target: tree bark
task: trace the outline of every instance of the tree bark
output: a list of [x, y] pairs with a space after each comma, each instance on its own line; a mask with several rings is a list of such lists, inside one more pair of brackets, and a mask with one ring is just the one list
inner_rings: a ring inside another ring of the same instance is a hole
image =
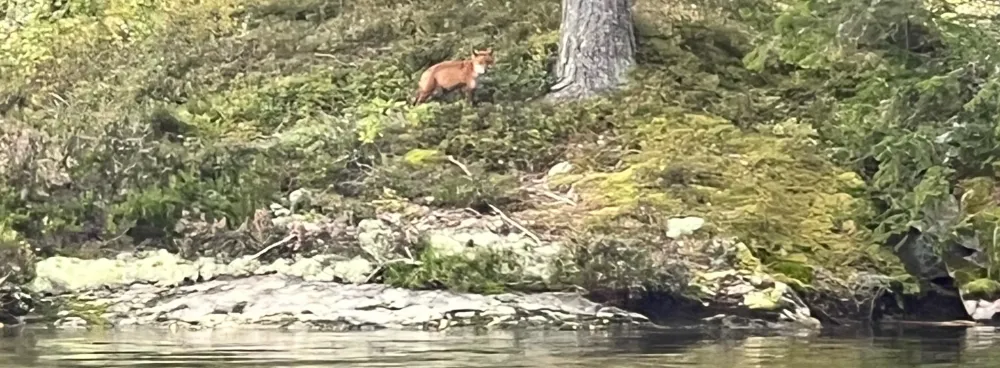
[[582, 99], [620, 88], [627, 81], [627, 72], [635, 62], [635, 54], [636, 46], [630, 0], [562, 0], [562, 8], [561, 37], [559, 47], [559, 59], [555, 69], [558, 82], [550, 88], [549, 98], [553, 100]]

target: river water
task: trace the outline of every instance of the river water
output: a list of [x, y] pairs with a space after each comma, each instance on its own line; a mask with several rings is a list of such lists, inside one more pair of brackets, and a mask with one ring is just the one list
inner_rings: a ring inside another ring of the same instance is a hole
[[398, 331], [346, 332], [284, 332], [271, 330], [241, 331], [169, 331], [150, 329], [123, 331], [64, 331], [28, 330], [22, 338], [0, 340], [0, 367], [365, 367], [540, 367], [623, 367], [694, 367], [717, 368], [734, 367], [805, 368], [988, 367], [1000, 366], [1000, 334], [993, 328], [934, 328], [912, 329], [884, 328], [794, 336], [754, 336], [706, 329], [606, 331], [599, 332], [509, 331], [478, 333], [471, 331], [440, 332]]

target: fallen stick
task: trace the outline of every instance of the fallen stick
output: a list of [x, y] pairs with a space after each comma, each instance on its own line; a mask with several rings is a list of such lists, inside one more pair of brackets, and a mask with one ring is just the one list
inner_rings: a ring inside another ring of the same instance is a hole
[[499, 217], [524, 233], [536, 243], [536, 245], [542, 245], [540, 238], [532, 232], [505, 214], [498, 208], [491, 204], [487, 204], [493, 211], [497, 213]]
[[8, 272], [6, 275], [1, 278], [0, 279], [0, 286], [2, 286], [8, 277], [12, 275], [12, 272]]
[[261, 256], [267, 252], [279, 246], [286, 244], [293, 239], [294, 239], [298, 236], [296, 234], [292, 234], [266, 247], [257, 253], [251, 256], [249, 260], [253, 260]]
[[561, 202], [571, 205], [575, 206], [577, 203], [571, 199], [561, 196], [551, 191], [539, 189], [529, 189], [530, 192], [538, 193]]
[[449, 155], [446, 157], [448, 161], [454, 164], [460, 168], [465, 174], [467, 176], [471, 178], [473, 176], [469, 170], [468, 170], [467, 166], [456, 160], [453, 156]]

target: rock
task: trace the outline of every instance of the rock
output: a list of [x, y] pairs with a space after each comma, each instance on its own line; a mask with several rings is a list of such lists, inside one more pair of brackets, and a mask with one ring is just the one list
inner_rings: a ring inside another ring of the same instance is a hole
[[261, 264], [259, 260], [246, 256], [235, 259], [228, 264], [218, 264], [214, 258], [200, 258], [193, 262], [185, 260], [164, 250], [154, 252], [108, 259], [86, 260], [68, 257], [52, 257], [37, 263], [38, 275], [27, 287], [38, 293], [61, 294], [94, 289], [102, 286], [119, 288], [138, 283], [149, 283], [164, 286], [174, 286], [182, 284], [186, 280], [210, 280], [223, 275], [238, 277], [270, 273], [276, 273], [301, 277], [309, 280], [340, 281], [352, 283], [364, 282], [376, 267], [371, 261], [359, 256], [351, 258], [328, 254], [300, 258], [296, 260], [278, 259], [270, 264]]
[[565, 161], [557, 164], [548, 170], [547, 175], [549, 178], [568, 173], [573, 170], [573, 165], [570, 163]]
[[1000, 312], [1000, 300], [991, 302], [986, 300], [966, 300], [964, 303], [968, 314], [976, 321], [992, 321], [998, 317], [998, 312]]
[[396, 247], [396, 235], [390, 227], [381, 220], [373, 219], [365, 219], [360, 222], [357, 227], [358, 232], [357, 239], [361, 247], [371, 253], [384, 258], [384, 260], [376, 260], [381, 261], [391, 259], [390, 255]]
[[58, 328], [69, 329], [73, 329], [86, 328], [88, 325], [87, 321], [79, 317], [71, 316], [70, 317], [66, 317], [57, 321], [54, 325]]
[[674, 218], [668, 219], [667, 224], [668, 229], [666, 235], [672, 239], [676, 239], [686, 235], [689, 235], [703, 226], [705, 222], [704, 218], [696, 217], [686, 217], [682, 218]]
[[466, 253], [465, 244], [444, 232], [435, 231], [430, 233], [428, 237], [428, 246], [433, 250], [435, 254], [442, 256], [450, 256], [462, 254]]
[[905, 270], [916, 279], [920, 290], [920, 300], [914, 304], [916, 308], [906, 313], [905, 319], [924, 320], [967, 320], [971, 318], [963, 303], [957, 281], [951, 276], [955, 265], [966, 267], [981, 267], [980, 259], [985, 255], [979, 248], [978, 239], [975, 235], [962, 235], [942, 245], [942, 239], [950, 238], [952, 229], [963, 220], [959, 202], [952, 194], [929, 201], [926, 206], [924, 219], [907, 229], [907, 233], [891, 237], [887, 240], [887, 244], [892, 244], [896, 254], [903, 264]]
[[375, 265], [371, 262], [361, 257], [356, 257], [350, 260], [337, 262], [328, 269], [333, 276], [350, 283], [362, 283], [366, 281], [371, 273], [375, 271]]
[[734, 287], [728, 288], [731, 292], [743, 294], [743, 305], [750, 309], [755, 309], [772, 310], [778, 308], [782, 302], [782, 298], [789, 290], [786, 284], [778, 282], [773, 287], [762, 289], [756, 289], [750, 279], [747, 284], [741, 284], [742, 288]]
[[33, 310], [35, 302], [28, 294], [22, 292], [19, 287], [7, 284], [6, 286], [3, 280], [0, 280], [0, 337], [15, 337], [20, 335], [25, 325], [23, 317]]
[[[760, 263], [743, 243], [721, 245], [728, 249], [734, 249], [729, 262], [718, 266], [728, 268], [695, 274], [689, 284], [701, 291], [700, 300], [706, 307], [729, 311], [728, 315], [722, 315], [710, 318], [706, 321], [719, 324], [728, 328], [786, 328], [784, 327], [815, 329], [820, 327], [820, 322], [812, 316], [808, 306], [788, 284], [777, 280], [761, 271]], [[742, 316], [737, 318], [732, 315]]]
[[300, 188], [290, 193], [288, 197], [290, 208], [291, 206], [291, 212], [295, 212], [295, 210], [302, 208], [302, 206], [308, 203], [311, 199], [311, 192], [306, 189]]
[[36, 263], [36, 277], [30, 285], [30, 289], [40, 293], [62, 293], [95, 288], [99, 286], [119, 286], [139, 282], [147, 282], [165, 285], [175, 285], [180, 283], [186, 278], [196, 279], [200, 268], [165, 250], [159, 250], [131, 260], [127, 258], [86, 260], [68, 257], [58, 256], [48, 258]]
[[279, 204], [275, 203], [272, 203], [269, 208], [274, 215], [280, 218], [286, 218], [292, 214], [290, 210], [285, 208]]
[[[506, 294], [493, 296], [442, 291], [417, 291], [372, 284], [356, 285], [304, 280], [290, 275], [268, 274], [226, 281], [218, 280], [174, 288], [137, 284], [115, 293], [88, 292], [78, 295], [106, 306], [108, 322], [113, 325], [151, 325], [168, 327], [174, 325], [191, 328], [231, 328], [243, 326], [293, 326], [304, 329], [418, 328], [429, 325], [446, 328], [461, 325], [499, 325], [502, 321], [514, 319], [529, 321], [538, 326], [557, 326], [563, 323], [587, 320], [589, 324], [607, 324], [622, 321], [644, 323], [649, 321], [641, 315], [603, 306], [572, 293], [553, 293], [522, 295]], [[86, 322], [74, 317], [64, 317], [57, 325], [65, 328], [86, 326]]]

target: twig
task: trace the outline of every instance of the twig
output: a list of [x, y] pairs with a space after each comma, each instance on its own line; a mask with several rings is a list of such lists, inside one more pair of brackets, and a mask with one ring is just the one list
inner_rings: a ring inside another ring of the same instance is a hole
[[504, 220], [524, 233], [536, 243], [536, 245], [543, 245], [539, 237], [529, 230], [505, 214], [499, 209], [491, 204], [487, 205], [495, 212]]
[[8, 277], [12, 275], [12, 273], [10, 270], [6, 275], [1, 278], [0, 279], [0, 286], [2, 286], [4, 282], [5, 282]]
[[297, 236], [296, 234], [292, 234], [268, 246], [262, 250], [255, 254], [251, 256], [249, 260], [253, 260], [259, 257], [265, 253], [279, 246], [286, 244], [290, 241], [296, 238]]
[[471, 178], [473, 176], [469, 170], [468, 170], [467, 166], [456, 160], [453, 156], [449, 155], [446, 157], [448, 161], [454, 164], [460, 168], [465, 174]]
[[60, 96], [57, 94], [53, 92], [51, 92], [48, 94], [65, 105], [68, 105], [68, 102]]
[[534, 188], [529, 190], [532, 192], [535, 192], [564, 203], [575, 206], [576, 202], [571, 199], [561, 196], [553, 192], [547, 190], [537, 189]]

